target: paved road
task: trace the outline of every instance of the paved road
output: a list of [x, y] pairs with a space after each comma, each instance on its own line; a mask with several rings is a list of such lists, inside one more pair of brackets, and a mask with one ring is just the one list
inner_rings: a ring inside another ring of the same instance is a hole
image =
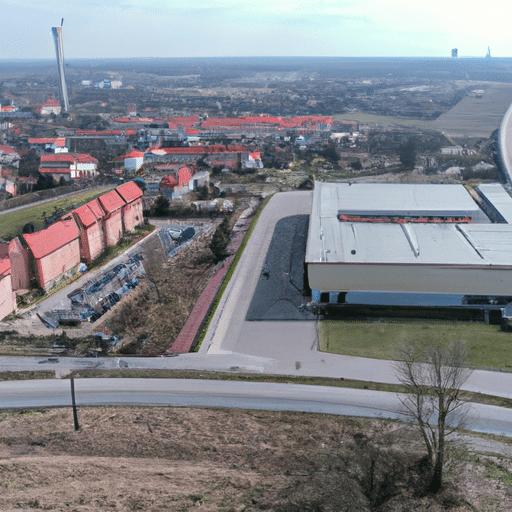
[[259, 279], [276, 224], [280, 219], [296, 215], [309, 214], [311, 209], [312, 193], [303, 191], [278, 194], [271, 199], [261, 215], [255, 229], [218, 308], [199, 353], [217, 354], [238, 353], [274, 359], [295, 374], [297, 366], [308, 365], [311, 358], [315, 358], [317, 342], [316, 325], [314, 321], [291, 321], [251, 322], [245, 320], [253, 294]]
[[85, 192], [94, 188], [98, 188], [98, 193], [100, 193], [99, 190], [105, 187], [89, 187], [84, 189], [83, 189], [52, 197], [34, 202], [24, 205], [3, 210], [0, 211], [0, 215], [1, 215], [17, 211], [34, 206], [58, 200], [67, 197]]
[[[399, 397], [393, 393], [315, 386], [284, 384], [172, 379], [79, 379], [74, 381], [77, 406], [108, 405], [222, 407], [233, 407], [245, 409], [283, 410], [356, 416], [402, 419]], [[69, 380], [44, 380], [40, 381], [20, 381], [0, 382], [0, 408], [25, 407], [65, 407], [71, 405]], [[476, 431], [512, 436], [512, 410], [480, 405], [471, 405], [466, 420], [466, 428]]]

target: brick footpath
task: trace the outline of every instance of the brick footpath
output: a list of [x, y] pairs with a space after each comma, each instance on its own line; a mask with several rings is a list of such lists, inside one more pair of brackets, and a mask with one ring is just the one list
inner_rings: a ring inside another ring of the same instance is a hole
[[166, 351], [167, 354], [174, 353], [189, 353], [192, 345], [198, 334], [203, 322], [208, 314], [219, 289], [226, 275], [241, 244], [250, 222], [242, 229], [232, 234], [230, 243], [228, 247], [228, 251], [231, 255], [223, 263], [210, 280], [201, 295], [180, 333], [173, 344], [171, 348]]

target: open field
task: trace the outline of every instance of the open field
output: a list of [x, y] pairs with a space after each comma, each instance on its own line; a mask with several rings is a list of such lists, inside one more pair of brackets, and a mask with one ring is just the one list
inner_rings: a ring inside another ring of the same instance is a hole
[[74, 195], [65, 197], [34, 206], [27, 206], [26, 208], [12, 212], [8, 212], [0, 215], [0, 238], [11, 239], [19, 235], [24, 225], [31, 222], [37, 230], [44, 228], [44, 216], [49, 217], [58, 209], [64, 209], [70, 206], [78, 206], [113, 188], [112, 185], [78, 193]]
[[333, 116], [334, 119], [352, 121], [357, 121], [361, 124], [367, 124], [371, 126], [400, 126], [425, 130], [434, 130], [443, 132], [452, 137], [483, 137], [488, 138], [499, 126], [506, 111], [512, 103], [512, 84], [506, 83], [474, 82], [474, 90], [484, 90], [484, 94], [480, 97], [474, 94], [465, 97], [449, 111], [443, 114], [437, 119], [432, 121], [402, 118], [369, 114], [358, 112], [346, 113]]
[[466, 438], [477, 445], [469, 451], [461, 445], [450, 450], [445, 489], [435, 496], [417, 494], [424, 479], [417, 463], [424, 451], [416, 435], [405, 425], [394, 422], [301, 413], [185, 408], [162, 408], [102, 407], [78, 409], [81, 430], [74, 432], [71, 408], [0, 413], [0, 481], [2, 510], [72, 510], [82, 512], [108, 509], [115, 511], [249, 511], [264, 510], [280, 512], [343, 510], [388, 512], [410, 510], [437, 512], [455, 507], [460, 512], [479, 510], [511, 510], [512, 500], [507, 490], [512, 482], [510, 449], [501, 443], [476, 437]]
[[356, 356], [391, 360], [396, 359], [396, 349], [406, 342], [413, 342], [421, 340], [466, 340], [470, 365], [476, 368], [489, 369], [512, 370], [512, 333], [500, 332], [500, 327], [495, 325], [487, 325], [477, 322], [412, 321], [402, 320], [377, 319], [373, 321], [343, 321], [325, 320], [320, 322], [319, 332], [320, 350], [328, 352]]
[[394, 117], [392, 116], [385, 116], [372, 114], [368, 114], [360, 112], [353, 112], [331, 116], [336, 120], [356, 121], [362, 124], [366, 124], [372, 126], [401, 126], [426, 130], [437, 130], [432, 121]]
[[484, 94], [480, 97], [474, 94], [463, 98], [460, 102], [433, 122], [432, 127], [455, 137], [490, 137], [493, 131], [499, 128], [502, 118], [512, 102], [512, 84], [504, 83], [475, 83], [475, 89], [484, 90]]

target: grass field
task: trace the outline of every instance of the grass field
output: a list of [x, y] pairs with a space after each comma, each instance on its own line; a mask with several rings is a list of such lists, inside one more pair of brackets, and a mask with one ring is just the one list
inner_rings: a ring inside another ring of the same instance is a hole
[[361, 124], [367, 124], [373, 126], [402, 126], [427, 130], [437, 130], [432, 121], [402, 118], [362, 113], [363, 112], [354, 112], [332, 116], [335, 120], [357, 121]]
[[0, 238], [9, 240], [19, 235], [24, 225], [31, 222], [37, 230], [44, 228], [44, 214], [48, 217], [52, 215], [56, 209], [64, 209], [70, 206], [78, 206], [94, 198], [100, 194], [112, 188], [112, 185], [107, 187], [97, 188], [62, 198], [55, 199], [35, 206], [27, 206], [26, 208], [12, 212], [8, 212], [0, 215]]
[[498, 83], [483, 83], [474, 82], [474, 89], [484, 89], [484, 94], [478, 97], [474, 94], [465, 97], [451, 109], [443, 114], [437, 119], [432, 121], [401, 118], [390, 116], [375, 115], [358, 112], [347, 113], [333, 116], [333, 118], [338, 120], [357, 121], [362, 124], [367, 124], [373, 126], [400, 126], [425, 130], [433, 130], [442, 132], [455, 137], [489, 137], [493, 131], [498, 128], [505, 113], [512, 102], [512, 84]]
[[483, 89], [484, 93], [480, 98], [475, 95], [466, 96], [456, 105], [433, 122], [432, 127], [438, 130], [449, 134], [454, 137], [490, 137], [491, 133], [499, 127], [505, 113], [512, 102], [512, 84], [496, 83], [482, 85], [477, 83], [474, 89]]
[[467, 344], [469, 362], [474, 368], [512, 370], [512, 333], [501, 332], [499, 326], [473, 322], [411, 321], [394, 321], [390, 320], [370, 321], [337, 321], [327, 320], [320, 323], [319, 331], [320, 349], [327, 352], [356, 356], [391, 360], [396, 358], [396, 352], [399, 347], [407, 342], [435, 340], [442, 340], [448, 342], [454, 340], [465, 340]]

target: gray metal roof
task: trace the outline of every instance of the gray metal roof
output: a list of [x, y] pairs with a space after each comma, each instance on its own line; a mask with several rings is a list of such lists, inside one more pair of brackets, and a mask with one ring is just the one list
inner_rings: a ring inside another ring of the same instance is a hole
[[[316, 182], [306, 255], [306, 262], [417, 264], [421, 265], [490, 266], [512, 266], [512, 226], [505, 224], [450, 224], [412, 224], [340, 222], [336, 216], [341, 204], [355, 204], [355, 197], [360, 201], [359, 208], [371, 212], [377, 206], [381, 209], [393, 204], [398, 215], [404, 210], [399, 208], [401, 196], [407, 211], [422, 210], [428, 208], [440, 211], [473, 211], [475, 218], [479, 216], [475, 209], [476, 204], [462, 186], [446, 185], [384, 185], [374, 184], [354, 185]], [[355, 196], [351, 196], [351, 188], [356, 190]]]
[[367, 183], [337, 183], [315, 182], [315, 189], [320, 195], [319, 199], [322, 205], [322, 211], [327, 215], [340, 212], [358, 214], [364, 211], [368, 214], [383, 215], [423, 215], [427, 216], [444, 215], [455, 215], [468, 216], [472, 218], [478, 217], [480, 221], [487, 221], [483, 213], [467, 191], [464, 186], [456, 184], [452, 185], [437, 184], [433, 185], [425, 184], [389, 184]]
[[501, 184], [494, 183], [492, 184], [482, 184], [478, 186], [479, 193], [485, 197], [496, 209], [506, 221], [507, 223], [512, 224], [512, 198]]

